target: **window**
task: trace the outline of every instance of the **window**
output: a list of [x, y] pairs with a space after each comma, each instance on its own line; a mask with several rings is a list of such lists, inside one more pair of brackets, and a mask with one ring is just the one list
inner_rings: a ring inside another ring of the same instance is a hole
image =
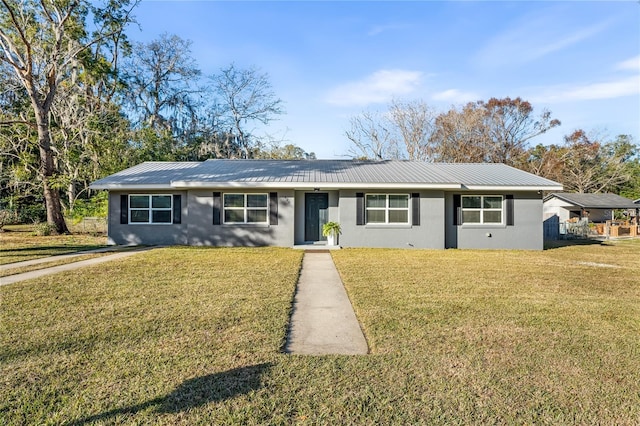
[[502, 206], [503, 196], [462, 196], [462, 215], [463, 223], [482, 224], [502, 224]]
[[409, 224], [409, 194], [366, 194], [366, 224]]
[[129, 195], [129, 223], [136, 224], [172, 224], [172, 195]]
[[223, 196], [224, 223], [267, 223], [268, 217], [268, 194], [241, 194], [225, 193]]

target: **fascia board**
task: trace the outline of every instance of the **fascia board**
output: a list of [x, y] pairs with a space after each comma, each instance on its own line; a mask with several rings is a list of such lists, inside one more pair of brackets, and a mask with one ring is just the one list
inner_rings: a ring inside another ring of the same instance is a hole
[[371, 188], [382, 189], [460, 189], [462, 185], [453, 183], [356, 183], [334, 182], [203, 182], [175, 181], [171, 183], [171, 187], [175, 189], [196, 189], [219, 188], [267, 188], [290, 189], [365, 189]]
[[169, 184], [100, 184], [96, 185], [90, 185], [89, 189], [98, 190], [112, 190], [133, 191], [156, 190], [166, 190], [175, 189]]
[[562, 190], [563, 186], [508, 186], [486, 185], [462, 185], [463, 189], [477, 191], [553, 191]]

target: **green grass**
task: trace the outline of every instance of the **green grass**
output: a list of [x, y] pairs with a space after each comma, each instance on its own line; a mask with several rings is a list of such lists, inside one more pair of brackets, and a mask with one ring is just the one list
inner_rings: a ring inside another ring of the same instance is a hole
[[105, 236], [85, 234], [78, 234], [54, 236], [33, 236], [33, 226], [23, 225], [4, 226], [5, 232], [0, 232], [0, 265], [2, 265], [51, 256], [98, 248], [106, 246], [107, 240]]
[[640, 417], [640, 283], [637, 272], [640, 243], [624, 242], [615, 244], [566, 247], [543, 252], [505, 251], [342, 250], [332, 253], [367, 336], [372, 354], [365, 356], [289, 356], [281, 353], [302, 253], [286, 249], [220, 249], [178, 248], [160, 249], [85, 269], [0, 287], [0, 424], [428, 424], [638, 424]]

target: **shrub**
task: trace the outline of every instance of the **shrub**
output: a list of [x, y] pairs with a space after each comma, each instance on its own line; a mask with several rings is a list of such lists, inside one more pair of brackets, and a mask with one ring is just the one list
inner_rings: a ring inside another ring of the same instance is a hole
[[17, 223], [18, 216], [15, 210], [6, 209], [2, 209], [1, 211], [0, 209], [0, 232], [2, 231], [4, 226], [6, 225], [13, 224]]
[[36, 223], [34, 226], [34, 235], [37, 236], [49, 236], [55, 233], [57, 228], [53, 225], [46, 222], [39, 222], [41, 223]]
[[18, 223], [26, 224], [33, 223], [38, 223], [46, 220], [46, 210], [43, 204], [37, 203], [39, 204], [33, 204], [20, 206], [17, 210], [17, 219]]
[[73, 206], [73, 210], [68, 213], [74, 224], [80, 223], [83, 219], [88, 217], [105, 218], [107, 217], [108, 209], [108, 194], [105, 190], [88, 199], [80, 199], [76, 200]]

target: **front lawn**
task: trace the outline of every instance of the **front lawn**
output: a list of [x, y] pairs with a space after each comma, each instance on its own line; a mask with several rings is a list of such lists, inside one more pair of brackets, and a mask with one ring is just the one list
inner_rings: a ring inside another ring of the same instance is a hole
[[493, 424], [497, 422], [513, 424], [640, 424], [640, 240], [602, 245], [582, 245], [538, 252], [510, 251], [465, 251], [343, 250], [333, 255], [373, 350], [405, 367], [405, 374], [397, 376], [395, 384], [415, 400], [405, 408], [411, 419], [426, 418], [436, 422], [445, 418], [449, 422]]
[[603, 246], [577, 246], [539, 252], [500, 251], [346, 250], [332, 252], [373, 351], [368, 356], [289, 356], [281, 353], [302, 252], [275, 248], [240, 249], [167, 248], [85, 269], [0, 287], [0, 424], [453, 424], [577, 424], [637, 424], [640, 419], [640, 283], [637, 272], [638, 243]]

